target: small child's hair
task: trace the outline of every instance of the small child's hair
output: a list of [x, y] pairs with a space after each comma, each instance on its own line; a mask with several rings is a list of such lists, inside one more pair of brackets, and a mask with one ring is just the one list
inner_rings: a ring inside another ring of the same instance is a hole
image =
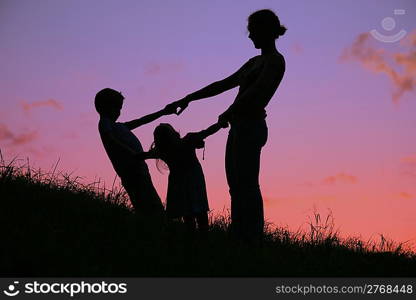
[[101, 114], [102, 113], [106, 111], [109, 106], [109, 105], [114, 103], [114, 101], [123, 101], [124, 97], [121, 93], [113, 89], [109, 88], [105, 88], [100, 91], [96, 94], [94, 103], [95, 105], [96, 111]]
[[[163, 173], [163, 170], [169, 170], [168, 166], [167, 165], [164, 161], [159, 158], [156, 158], [155, 163], [157, 170], [161, 173]], [[156, 147], [155, 142], [152, 142], [151, 146], [150, 147], [150, 151], [154, 151], [154, 152], [158, 153], [158, 151]]]
[[151, 146], [151, 150], [156, 150], [162, 159], [156, 159], [156, 165], [157, 169], [162, 173], [162, 169], [168, 170], [168, 166], [166, 164], [163, 160], [166, 154], [170, 147], [171, 147], [169, 139], [169, 134], [176, 138], [180, 139], [180, 133], [175, 130], [170, 124], [166, 123], [160, 123], [154, 130], [154, 141]]
[[179, 139], [180, 137], [180, 133], [175, 130], [170, 124], [166, 123], [160, 123], [154, 130], [154, 134], [153, 132], [155, 145], [159, 150], [160, 151], [165, 152], [168, 147], [169, 149], [169, 135], [173, 136]]

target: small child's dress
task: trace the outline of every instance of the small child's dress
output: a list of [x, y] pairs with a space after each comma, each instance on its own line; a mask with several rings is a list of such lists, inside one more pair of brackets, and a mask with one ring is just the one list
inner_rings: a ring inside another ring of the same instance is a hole
[[172, 146], [167, 153], [158, 156], [169, 166], [168, 189], [166, 203], [166, 212], [168, 217], [175, 218], [185, 216], [191, 216], [206, 212], [209, 210], [206, 187], [203, 171], [200, 163], [196, 155], [196, 149], [203, 145], [203, 137], [198, 133], [189, 133]]

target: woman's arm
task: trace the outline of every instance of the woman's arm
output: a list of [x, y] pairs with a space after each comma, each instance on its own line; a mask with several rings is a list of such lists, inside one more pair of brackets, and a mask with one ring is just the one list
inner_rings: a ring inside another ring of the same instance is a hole
[[202, 148], [204, 145], [204, 139], [211, 135], [215, 134], [217, 132], [222, 128], [224, 128], [228, 127], [228, 123], [225, 122], [223, 123], [218, 122], [199, 132], [191, 132], [186, 135], [183, 139], [183, 141], [193, 148]]
[[189, 103], [198, 100], [211, 97], [222, 93], [233, 88], [237, 87], [239, 84], [239, 79], [241, 74], [251, 61], [250, 60], [244, 64], [241, 68], [231, 75], [224, 79], [213, 83], [197, 91], [190, 94], [183, 98], [168, 105], [170, 107], [175, 107], [175, 108], [179, 107], [182, 109], [177, 113], [179, 114], [187, 107]]
[[201, 89], [186, 96], [185, 99], [187, 99], [188, 103], [194, 101], [215, 96], [233, 88], [237, 86], [238, 86], [238, 75], [239, 71], [237, 71], [237, 72], [222, 80], [218, 81], [215, 82]]
[[227, 122], [221, 122], [223, 123], [218, 122], [214, 124], [208, 127], [208, 128], [197, 133], [202, 139], [204, 139], [211, 135], [212, 135], [219, 131], [220, 129], [229, 127]]

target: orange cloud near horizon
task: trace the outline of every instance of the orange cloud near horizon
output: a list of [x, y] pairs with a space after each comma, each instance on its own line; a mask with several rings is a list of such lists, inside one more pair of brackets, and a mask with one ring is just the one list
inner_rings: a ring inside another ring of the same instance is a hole
[[333, 185], [339, 183], [344, 183], [355, 184], [358, 182], [358, 178], [355, 176], [343, 173], [338, 173], [338, 174], [324, 178], [322, 182], [324, 184]]
[[401, 161], [401, 162], [406, 163], [412, 164], [416, 164], [416, 154], [412, 154], [414, 155], [407, 156], [402, 158]]
[[408, 199], [412, 199], [415, 197], [411, 194], [406, 192], [400, 192], [399, 195], [401, 198]]
[[36, 131], [31, 131], [26, 133], [20, 134], [16, 134], [11, 131], [7, 125], [0, 123], [0, 141], [5, 141], [9, 142], [12, 146], [17, 146], [31, 142], [37, 138], [38, 136], [38, 132]]
[[63, 105], [58, 101], [54, 99], [47, 99], [49, 100], [40, 101], [36, 101], [29, 103], [25, 101], [22, 101], [21, 106], [23, 110], [23, 111], [28, 112], [34, 109], [35, 108], [45, 107], [49, 107], [53, 108], [57, 110], [63, 110]]

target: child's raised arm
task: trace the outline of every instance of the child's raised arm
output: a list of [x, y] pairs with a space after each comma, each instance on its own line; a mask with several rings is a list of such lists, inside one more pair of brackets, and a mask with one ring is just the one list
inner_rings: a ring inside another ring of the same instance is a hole
[[125, 122], [124, 125], [125, 125], [131, 130], [146, 124], [154, 121], [162, 116], [176, 113], [176, 108], [170, 106], [166, 106], [165, 108], [156, 112], [131, 121]]

